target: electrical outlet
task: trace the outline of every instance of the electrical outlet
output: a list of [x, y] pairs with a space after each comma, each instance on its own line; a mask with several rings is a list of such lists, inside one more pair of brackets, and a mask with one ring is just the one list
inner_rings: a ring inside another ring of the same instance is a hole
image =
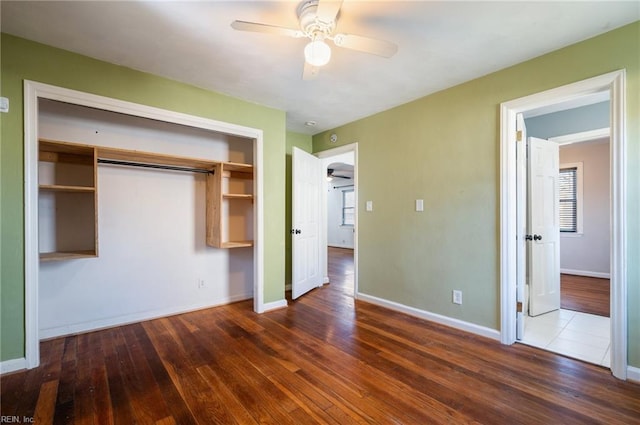
[[205, 281], [202, 279], [198, 279], [198, 288], [201, 289], [205, 287]]
[[455, 304], [462, 304], [462, 291], [458, 290], [453, 290], [452, 298], [452, 302]]

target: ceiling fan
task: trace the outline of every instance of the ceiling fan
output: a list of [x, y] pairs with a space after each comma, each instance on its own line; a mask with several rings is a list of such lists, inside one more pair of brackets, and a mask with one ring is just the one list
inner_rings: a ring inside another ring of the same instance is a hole
[[363, 36], [343, 33], [334, 33], [342, 1], [320, 0], [309, 0], [301, 3], [298, 7], [298, 18], [301, 29], [295, 29], [267, 24], [250, 22], [238, 20], [233, 21], [231, 25], [235, 30], [256, 32], [287, 36], [295, 38], [307, 38], [311, 40], [304, 49], [305, 63], [303, 79], [308, 80], [317, 76], [320, 68], [328, 63], [331, 57], [331, 49], [325, 40], [332, 40], [335, 46], [377, 55], [388, 58], [394, 55], [398, 48], [394, 43]]
[[328, 168], [327, 171], [327, 180], [331, 180], [334, 178], [351, 179], [351, 177], [347, 176], [338, 175], [334, 174], [335, 170], [331, 168]]

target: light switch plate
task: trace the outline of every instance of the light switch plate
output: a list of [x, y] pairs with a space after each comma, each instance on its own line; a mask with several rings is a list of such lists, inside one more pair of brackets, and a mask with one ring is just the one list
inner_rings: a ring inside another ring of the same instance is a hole
[[0, 112], [4, 112], [5, 113], [9, 112], [9, 99], [5, 97], [0, 97]]
[[415, 203], [415, 207], [417, 212], [421, 212], [424, 211], [424, 200], [421, 199], [417, 199]]
[[367, 212], [369, 212], [373, 211], [373, 202], [371, 201], [366, 201], [365, 208]]

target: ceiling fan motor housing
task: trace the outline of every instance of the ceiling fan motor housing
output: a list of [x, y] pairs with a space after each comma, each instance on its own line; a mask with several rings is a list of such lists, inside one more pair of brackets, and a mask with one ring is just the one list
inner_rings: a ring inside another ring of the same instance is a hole
[[301, 28], [306, 36], [314, 40], [318, 39], [323, 40], [330, 37], [335, 28], [335, 19], [329, 22], [321, 21], [317, 15], [318, 0], [312, 0], [301, 3], [298, 9], [298, 16]]

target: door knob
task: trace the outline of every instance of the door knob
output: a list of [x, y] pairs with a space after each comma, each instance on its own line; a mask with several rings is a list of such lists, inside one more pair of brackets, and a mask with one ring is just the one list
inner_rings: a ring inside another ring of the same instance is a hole
[[533, 239], [532, 235], [525, 235], [525, 240], [529, 241]]
[[535, 234], [533, 237], [533, 240], [536, 241], [542, 240], [542, 236], [540, 235]]
[[299, 229], [291, 229], [290, 233], [293, 234], [301, 234], [301, 230]]

